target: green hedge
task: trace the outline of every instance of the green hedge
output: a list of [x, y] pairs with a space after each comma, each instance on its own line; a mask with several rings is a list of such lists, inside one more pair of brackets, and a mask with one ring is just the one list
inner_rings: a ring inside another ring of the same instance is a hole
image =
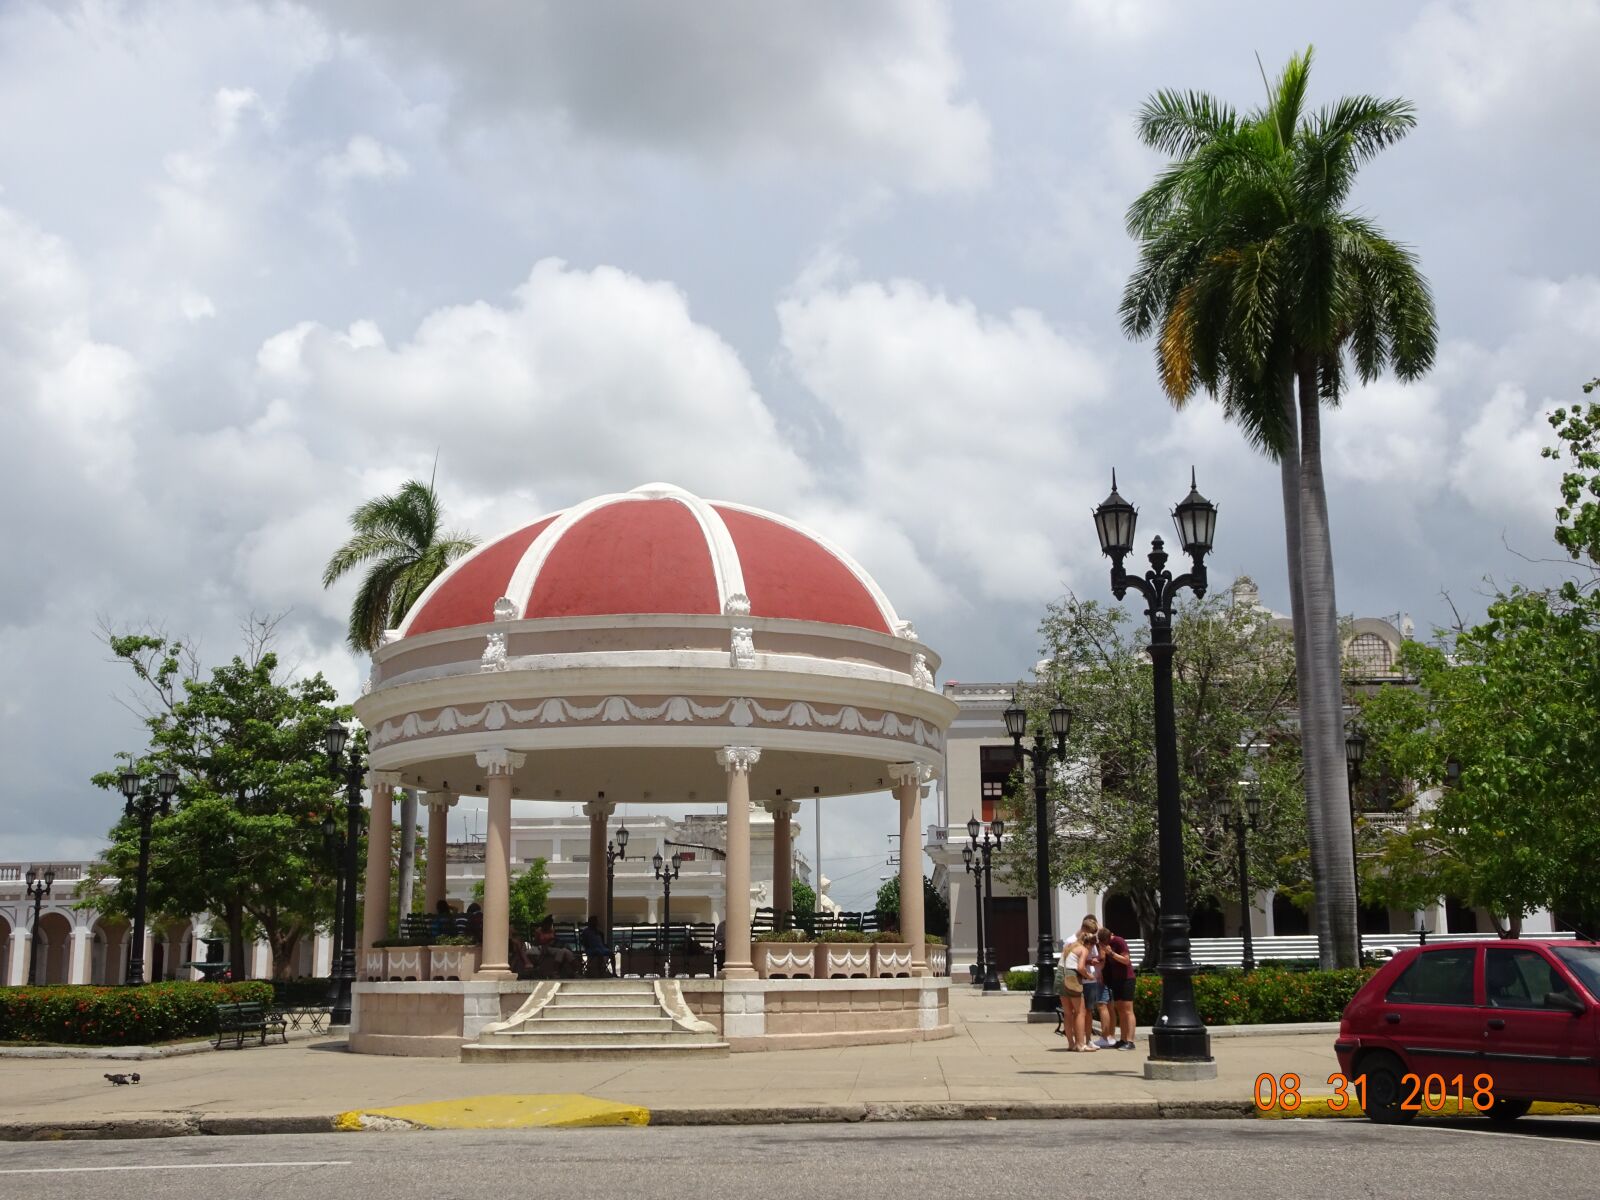
[[[1353, 968], [1324, 971], [1287, 970], [1268, 965], [1248, 974], [1236, 968], [1194, 975], [1193, 980], [1196, 1007], [1207, 1026], [1335, 1021], [1339, 1019], [1344, 1008], [1362, 984], [1376, 972], [1374, 968]], [[1159, 1019], [1161, 1002], [1161, 979], [1157, 974], [1140, 974], [1136, 980], [1135, 1013], [1139, 1025], [1149, 1027]]]
[[230, 983], [178, 982], [155, 983], [136, 988], [76, 986], [20, 987], [0, 989], [0, 1041], [116, 1045], [135, 1045], [210, 1034], [216, 1030], [215, 1004], [230, 1002], [252, 1002], [270, 1005], [273, 1001], [272, 985], [264, 980]]

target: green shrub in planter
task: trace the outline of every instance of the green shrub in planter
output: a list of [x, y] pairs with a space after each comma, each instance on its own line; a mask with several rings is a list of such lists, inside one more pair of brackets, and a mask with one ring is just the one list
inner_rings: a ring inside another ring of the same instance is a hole
[[867, 943], [874, 940], [874, 936], [858, 930], [840, 930], [828, 932], [820, 935], [815, 940], [820, 943], [843, 944]]
[[931, 945], [945, 945], [945, 940], [941, 935], [929, 933], [924, 935], [924, 943]]
[[802, 930], [788, 930], [786, 931], [768, 931], [756, 934], [753, 938], [753, 942], [772, 943], [807, 944], [814, 940]]
[[0, 1041], [108, 1045], [135, 1045], [210, 1034], [217, 1029], [215, 1006], [220, 1003], [273, 1003], [273, 986], [264, 980], [232, 983], [180, 982], [152, 983], [137, 988], [76, 986], [21, 987], [0, 989]]
[[1035, 986], [1036, 976], [1036, 971], [1031, 969], [1025, 970], [1007, 970], [1003, 976], [1003, 982], [1006, 990], [1032, 992]]
[[[1268, 1024], [1338, 1021], [1343, 1010], [1360, 986], [1375, 973], [1373, 968], [1349, 968], [1325, 971], [1282, 969], [1273, 964], [1248, 973], [1233, 968], [1192, 977], [1196, 1006], [1203, 1021], [1209, 1025]], [[1139, 975], [1136, 984], [1135, 1011], [1140, 1025], [1152, 1025], [1160, 1018], [1161, 978], [1153, 973]]]
[[426, 936], [414, 937], [403, 937], [397, 936], [375, 939], [371, 944], [372, 949], [390, 948], [417, 947], [443, 943], [445, 939], [434, 939]]

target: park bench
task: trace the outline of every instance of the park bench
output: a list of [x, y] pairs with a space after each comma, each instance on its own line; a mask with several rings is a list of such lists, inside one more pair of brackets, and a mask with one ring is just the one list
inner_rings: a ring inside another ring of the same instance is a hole
[[218, 1029], [214, 1048], [221, 1049], [231, 1038], [234, 1048], [243, 1048], [246, 1034], [258, 1032], [260, 1040], [258, 1044], [265, 1045], [269, 1033], [276, 1033], [287, 1043], [287, 1022], [281, 1014], [270, 1011], [260, 1003], [221, 1003], [215, 1006], [218, 1024]]

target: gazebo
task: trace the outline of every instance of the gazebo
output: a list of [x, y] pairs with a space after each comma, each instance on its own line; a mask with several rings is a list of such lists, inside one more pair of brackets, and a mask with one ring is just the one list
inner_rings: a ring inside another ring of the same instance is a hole
[[[948, 1036], [948, 980], [929, 968], [923, 927], [921, 798], [943, 763], [945, 733], [958, 708], [934, 687], [938, 660], [865, 571], [840, 548], [782, 516], [658, 483], [603, 496], [545, 516], [479, 547], [440, 576], [373, 656], [371, 676], [354, 711], [369, 733], [372, 809], [366, 895], [389, 894], [390, 794], [403, 785], [425, 793], [430, 843], [445, 843], [447, 809], [464, 793], [487, 797], [482, 954], [436, 946], [397, 976], [374, 943], [388, 935], [385, 906], [368, 904], [350, 1047], [365, 1052], [504, 1058], [532, 1048], [594, 1049], [604, 1028], [584, 1029], [580, 1017], [621, 1002], [602, 991], [649, 993], [668, 1026], [617, 1045], [759, 1048]], [[508, 963], [511, 801], [583, 802], [590, 821], [588, 910], [605, 924], [607, 819], [616, 804], [726, 804], [725, 964], [716, 980], [517, 981]], [[776, 897], [790, 892], [790, 818], [798, 798], [845, 797], [892, 788], [899, 802], [901, 939], [911, 950], [891, 971], [801, 969], [799, 947], [786, 947], [789, 971], [773, 971], [752, 956], [749, 821], [752, 802], [764, 805], [775, 818]], [[443, 854], [430, 857], [425, 896], [430, 909], [444, 893]]]

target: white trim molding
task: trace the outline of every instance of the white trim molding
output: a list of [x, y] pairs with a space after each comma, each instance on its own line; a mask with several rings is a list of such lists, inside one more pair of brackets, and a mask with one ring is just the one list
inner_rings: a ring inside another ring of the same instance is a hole
[[761, 755], [761, 747], [747, 745], [732, 745], [719, 748], [716, 753], [717, 761], [728, 773], [748, 775], [752, 767], [758, 762]]

